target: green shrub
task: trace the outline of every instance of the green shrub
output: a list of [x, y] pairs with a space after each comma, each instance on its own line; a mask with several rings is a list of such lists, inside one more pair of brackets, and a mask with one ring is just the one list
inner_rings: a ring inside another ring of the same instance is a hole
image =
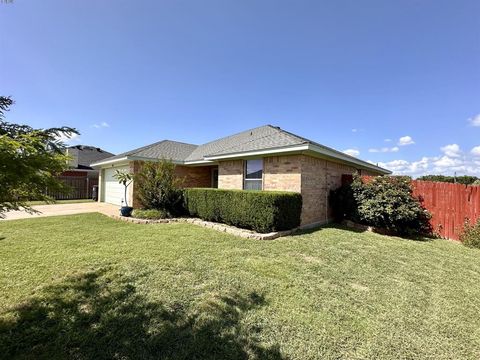
[[460, 241], [466, 246], [474, 248], [479, 248], [480, 250], [480, 219], [478, 219], [476, 223], [472, 225], [468, 222], [465, 224], [463, 232], [460, 237]]
[[134, 176], [137, 197], [144, 208], [162, 210], [173, 215], [180, 215], [183, 211], [183, 200], [181, 187], [182, 181], [175, 176], [175, 164], [169, 161], [163, 159], [157, 162], [144, 162], [140, 171]]
[[299, 226], [302, 204], [302, 198], [299, 193], [234, 190], [211, 189], [205, 188], [191, 188], [184, 190], [185, 203], [185, 207], [190, 215], [209, 221], [219, 222], [243, 228], [251, 229], [263, 233], [291, 229]]
[[364, 182], [361, 177], [355, 176], [352, 183], [332, 192], [330, 198], [330, 202], [337, 218], [355, 221], [363, 224], [380, 228], [402, 235], [431, 234], [432, 230], [429, 222], [430, 214], [424, 209], [419, 200], [413, 196], [411, 185], [411, 179], [407, 177], [398, 177], [384, 176], [374, 177]]
[[148, 219], [153, 220], [160, 219], [169, 218], [170, 216], [166, 211], [157, 209], [134, 209], [132, 215], [132, 217], [140, 219]]

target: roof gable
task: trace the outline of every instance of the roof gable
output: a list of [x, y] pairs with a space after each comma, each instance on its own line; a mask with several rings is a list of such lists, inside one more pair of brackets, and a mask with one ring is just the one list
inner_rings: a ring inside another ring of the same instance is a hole
[[168, 140], [163, 140], [158, 142], [122, 153], [107, 159], [106, 160], [110, 161], [118, 159], [122, 159], [128, 156], [149, 159], [159, 159], [163, 158], [174, 161], [183, 162], [187, 157], [198, 146], [196, 145]]
[[239, 153], [256, 150], [265, 150], [282, 147], [304, 144], [307, 140], [282, 130], [278, 127], [267, 125], [252, 129], [216, 140], [199, 146], [187, 157], [186, 161], [198, 161], [203, 159], [208, 156], [217, 156], [225, 154]]

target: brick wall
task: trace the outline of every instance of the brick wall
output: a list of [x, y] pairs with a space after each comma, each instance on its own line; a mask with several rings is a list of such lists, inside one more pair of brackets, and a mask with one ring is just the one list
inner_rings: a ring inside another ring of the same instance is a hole
[[325, 223], [331, 220], [331, 211], [328, 205], [328, 198], [330, 190], [336, 189], [342, 185], [342, 174], [353, 174], [356, 170], [355, 168], [342, 164], [337, 163], [322, 159], [315, 158], [308, 156], [303, 156], [302, 161], [302, 180], [301, 191], [303, 199], [302, 216], [302, 225], [317, 223]]
[[268, 191], [268, 190], [301, 192], [301, 183], [302, 155], [293, 155], [291, 156], [278, 156], [268, 157], [264, 159], [263, 189]]
[[243, 160], [234, 160], [232, 161], [221, 161], [218, 166], [219, 172], [218, 184], [218, 188], [227, 189], [243, 189]]
[[208, 166], [202, 166], [190, 167], [179, 165], [177, 165], [175, 169], [175, 175], [178, 177], [183, 179], [183, 187], [211, 187], [212, 183], [211, 175], [212, 167]]

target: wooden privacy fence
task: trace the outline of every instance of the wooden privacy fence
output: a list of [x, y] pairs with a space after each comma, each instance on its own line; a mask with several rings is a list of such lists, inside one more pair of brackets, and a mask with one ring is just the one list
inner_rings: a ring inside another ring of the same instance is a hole
[[70, 192], [65, 194], [61, 193], [51, 192], [46, 191], [48, 195], [58, 200], [75, 199], [87, 199], [92, 198], [93, 186], [98, 185], [98, 178], [93, 178], [74, 176], [61, 176], [57, 178], [63, 182], [71, 188]]
[[432, 214], [431, 222], [434, 232], [442, 237], [452, 239], [458, 240], [463, 228], [465, 221], [475, 222], [480, 216], [480, 186], [470, 186], [459, 184], [413, 180], [412, 185], [414, 195], [419, 197], [423, 206]]

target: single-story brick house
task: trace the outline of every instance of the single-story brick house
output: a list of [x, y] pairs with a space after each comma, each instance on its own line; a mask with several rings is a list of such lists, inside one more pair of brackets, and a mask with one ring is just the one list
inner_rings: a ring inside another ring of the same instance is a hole
[[[114, 178], [115, 170], [126, 170], [136, 174], [144, 161], [153, 161], [163, 158], [172, 160], [176, 165], [176, 173], [185, 180], [184, 187], [208, 187], [226, 189], [254, 189], [267, 191], [278, 190], [300, 192], [303, 198], [302, 225], [315, 225], [329, 222], [328, 196], [330, 190], [340, 186], [342, 175], [358, 172], [364, 175], [390, 175], [390, 171], [320, 144], [271, 125], [266, 125], [199, 145], [188, 144], [169, 140], [165, 140], [117, 155], [92, 164], [94, 168], [100, 169], [100, 192], [99, 201], [120, 205], [124, 199], [123, 188]], [[135, 207], [139, 205], [135, 197], [135, 184], [129, 188], [128, 202]]]

